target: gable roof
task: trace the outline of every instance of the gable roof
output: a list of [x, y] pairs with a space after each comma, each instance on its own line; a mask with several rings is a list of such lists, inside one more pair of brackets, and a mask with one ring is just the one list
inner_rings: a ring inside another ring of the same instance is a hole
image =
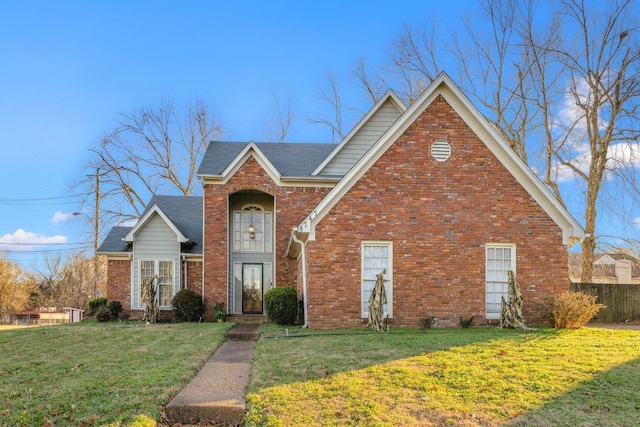
[[160, 196], [156, 195], [151, 198], [138, 222], [132, 227], [117, 226], [112, 228], [98, 250], [99, 253], [121, 253], [131, 252], [131, 245], [135, 240], [135, 236], [155, 214], [159, 215], [176, 234], [176, 240], [181, 243], [181, 253], [203, 254], [202, 242], [203, 234], [203, 208], [202, 197], [186, 196]]
[[423, 93], [362, 157], [346, 174], [342, 180], [335, 186], [297, 228], [297, 232], [308, 233], [307, 239], [315, 240], [315, 227], [350, 189], [424, 111], [438, 96], [442, 96], [462, 118], [478, 137], [562, 230], [564, 244], [568, 244], [571, 238], [583, 238], [585, 233], [581, 226], [558, 201], [551, 192], [515, 152], [509, 146], [499, 133], [482, 115], [454, 83], [446, 73], [441, 73]]
[[126, 226], [113, 226], [103, 241], [98, 249], [98, 253], [104, 254], [128, 253], [132, 252], [132, 247], [128, 243], [124, 241], [124, 237], [128, 234], [132, 227]]
[[209, 144], [199, 168], [197, 175], [202, 178], [223, 178], [235, 171], [246, 159], [247, 154], [252, 154], [268, 172], [278, 179], [286, 177], [295, 177], [306, 178], [311, 177], [313, 171], [327, 156], [336, 146], [332, 144], [322, 143], [257, 143], [252, 141], [248, 142], [222, 142], [214, 141]]

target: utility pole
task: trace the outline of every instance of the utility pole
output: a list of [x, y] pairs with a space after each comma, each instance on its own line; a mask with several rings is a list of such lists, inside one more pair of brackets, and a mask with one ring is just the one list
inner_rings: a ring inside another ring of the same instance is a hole
[[97, 254], [99, 238], [99, 216], [100, 200], [101, 196], [100, 191], [100, 168], [96, 168], [96, 172], [95, 177], [96, 181], [95, 198], [95, 205], [94, 228], [94, 239], [93, 262], [94, 276], [93, 297], [96, 298], [97, 291], [98, 271], [98, 256]]

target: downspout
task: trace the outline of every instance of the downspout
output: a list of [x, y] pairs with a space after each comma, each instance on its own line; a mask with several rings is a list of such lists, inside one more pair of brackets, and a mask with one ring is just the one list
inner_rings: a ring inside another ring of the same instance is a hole
[[187, 279], [188, 275], [187, 274], [187, 269], [186, 258], [183, 254], [182, 258], [183, 278], [183, 282], [181, 286], [181, 289], [187, 289]]
[[292, 233], [292, 237], [293, 241], [301, 245], [302, 267], [303, 295], [304, 325], [303, 323], [302, 328], [308, 328], [308, 309], [307, 302], [308, 304], [307, 289], [306, 262], [306, 247], [302, 240], [299, 239], [296, 235], [297, 232], [295, 228]]

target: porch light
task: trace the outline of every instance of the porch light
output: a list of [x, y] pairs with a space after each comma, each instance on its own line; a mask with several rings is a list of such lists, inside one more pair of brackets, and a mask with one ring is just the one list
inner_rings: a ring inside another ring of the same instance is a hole
[[[248, 230], [250, 237], [253, 240], [255, 240], [255, 229], [252, 223], [250, 226], [249, 224]], [[250, 190], [250, 203], [253, 208], [253, 192], [254, 191]]]

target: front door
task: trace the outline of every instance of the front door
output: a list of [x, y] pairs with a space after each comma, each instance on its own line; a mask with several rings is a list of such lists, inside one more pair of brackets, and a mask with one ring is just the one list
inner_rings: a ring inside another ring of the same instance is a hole
[[263, 264], [257, 264], [243, 263], [243, 274], [242, 307], [243, 313], [263, 314]]

